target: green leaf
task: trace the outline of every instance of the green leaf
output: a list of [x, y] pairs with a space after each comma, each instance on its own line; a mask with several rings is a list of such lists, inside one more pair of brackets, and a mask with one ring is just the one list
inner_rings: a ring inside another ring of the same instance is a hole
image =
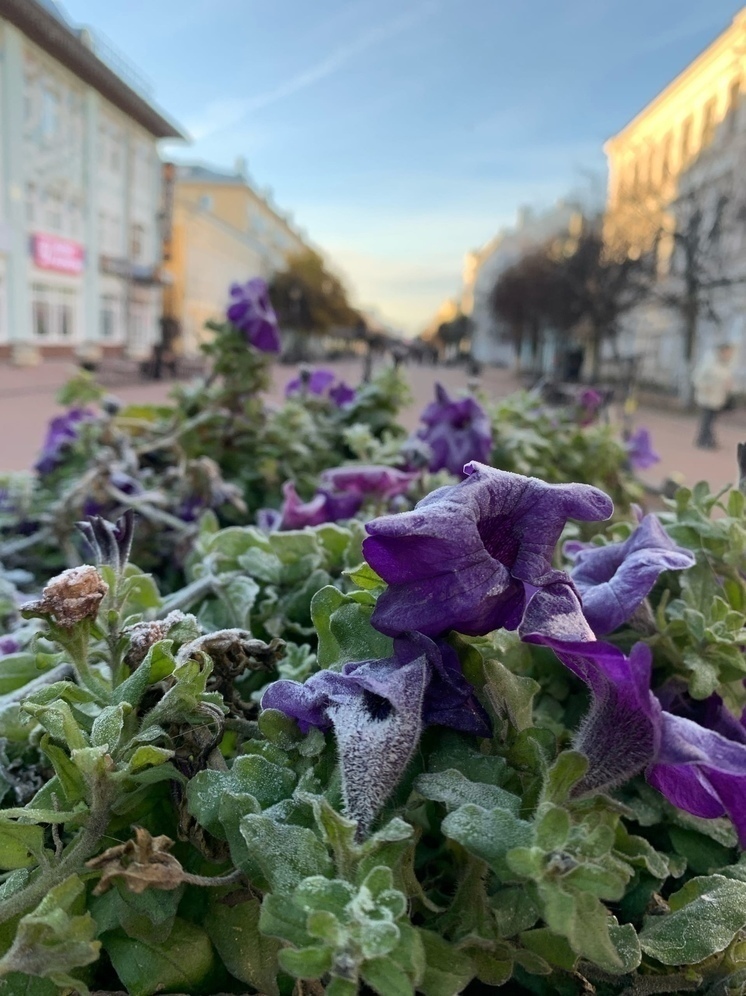
[[113, 754], [119, 743], [123, 731], [125, 715], [131, 711], [129, 704], [119, 703], [104, 708], [94, 721], [91, 733], [91, 745], [95, 747], [104, 746]]
[[501, 889], [492, 896], [492, 906], [499, 937], [507, 939], [533, 926], [536, 922], [539, 916], [535, 905], [525, 888], [510, 887]]
[[22, 687], [40, 675], [40, 671], [37, 665], [37, 655], [33, 653], [20, 652], [18, 653], [4, 655], [2, 659], [2, 668], [0, 672], [0, 695], [4, 695]]
[[235, 906], [229, 906], [212, 896], [209, 912], [204, 922], [213, 944], [229, 972], [237, 979], [252, 986], [267, 996], [278, 996], [279, 992], [276, 979], [278, 968], [278, 953], [282, 945], [274, 938], [268, 937], [260, 931], [260, 919], [261, 905], [259, 900], [253, 897]]
[[543, 927], [532, 930], [522, 932], [520, 936], [521, 943], [532, 952], [539, 955], [543, 959], [553, 965], [568, 971], [573, 971], [579, 957], [574, 951], [565, 937], [557, 934], [547, 928]]
[[361, 975], [366, 984], [380, 996], [414, 996], [415, 989], [406, 972], [390, 957], [375, 959], [365, 962], [361, 968]]
[[506, 717], [513, 727], [519, 732], [533, 726], [533, 700], [541, 686], [532, 678], [514, 674], [497, 659], [485, 659], [483, 664], [486, 681], [485, 691], [497, 715]]
[[132, 708], [136, 708], [150, 685], [155, 683], [172, 674], [176, 665], [175, 659], [171, 651], [173, 640], [162, 640], [153, 645], [142, 662], [129, 677], [112, 691], [111, 699], [114, 704], [121, 703], [128, 703]]
[[537, 823], [536, 830], [536, 845], [547, 852], [561, 849], [567, 841], [571, 826], [569, 812], [557, 806], [544, 807], [543, 813]]
[[385, 583], [381, 577], [365, 561], [361, 565], [351, 570], [343, 571], [343, 574], [351, 580], [359, 589], [374, 591], [382, 591], [385, 587]]
[[436, 773], [420, 775], [415, 781], [414, 787], [424, 798], [444, 803], [450, 810], [469, 803], [477, 805], [484, 809], [502, 808], [517, 815], [521, 804], [520, 798], [497, 786], [471, 781], [455, 768]]
[[209, 937], [202, 929], [187, 921], [177, 918], [168, 939], [164, 941], [154, 939], [150, 941], [137, 940], [116, 933], [104, 936], [104, 947], [122, 984], [130, 996], [153, 996], [156, 992], [169, 991], [191, 993], [199, 991], [212, 971], [215, 963], [214, 953]]
[[346, 662], [390, 657], [393, 652], [393, 640], [379, 633], [369, 624], [374, 605], [363, 604], [352, 595], [346, 595], [330, 585], [316, 592], [311, 603], [311, 616], [319, 637], [318, 658], [319, 667], [341, 666]]
[[306, 929], [307, 912], [296, 904], [292, 899], [285, 895], [268, 893], [264, 896], [261, 907], [259, 923], [259, 928], [264, 935], [281, 939], [301, 948], [312, 944], [313, 939]]
[[20, 824], [3, 818], [0, 810], [0, 869], [7, 870], [26, 868], [37, 864], [44, 849], [44, 829], [38, 825], [28, 824]]
[[582, 957], [594, 962], [606, 971], [617, 973], [622, 965], [622, 960], [610, 938], [608, 912], [599, 900], [589, 893], [565, 891], [558, 883], [541, 883], [540, 888], [544, 919], [551, 930], [567, 938], [574, 951]]
[[306, 877], [317, 875], [332, 876], [333, 865], [325, 847], [313, 831], [298, 826], [282, 825], [263, 815], [249, 814], [241, 820], [240, 831], [246, 843], [250, 857], [262, 871], [273, 891], [290, 891]]
[[574, 785], [581, 779], [588, 769], [588, 759], [578, 751], [568, 750], [560, 753], [546, 774], [541, 797], [543, 803], [548, 803], [562, 804], [569, 798], [570, 792]]
[[695, 964], [726, 948], [737, 933], [746, 926], [746, 882], [726, 878], [720, 875], [691, 879], [679, 892], [673, 894], [669, 900], [671, 913], [647, 918], [639, 937], [641, 947], [644, 952], [666, 965], [686, 965]]
[[74, 874], [51, 889], [33, 912], [26, 915], [19, 922], [12, 945], [0, 961], [0, 975], [17, 972], [49, 979], [60, 987], [72, 986], [82, 992], [87, 992], [85, 985], [71, 976], [70, 972], [98, 960], [101, 943], [95, 940], [96, 925], [89, 912], [85, 911], [83, 900], [85, 888], [81, 880]]
[[533, 828], [531, 824], [518, 818], [513, 812], [499, 808], [488, 810], [470, 803], [447, 815], [441, 826], [444, 835], [459, 842], [471, 852], [492, 866], [502, 867], [502, 860], [510, 849], [530, 845], [533, 839]]
[[419, 929], [419, 933], [423, 943], [425, 952], [425, 976], [418, 988], [427, 996], [457, 996], [475, 975], [474, 965], [468, 956], [451, 945], [438, 934], [428, 930]]
[[306, 979], [317, 979], [329, 971], [332, 965], [332, 954], [326, 947], [310, 947], [302, 949], [284, 948], [279, 953], [279, 962], [282, 969], [294, 977]]

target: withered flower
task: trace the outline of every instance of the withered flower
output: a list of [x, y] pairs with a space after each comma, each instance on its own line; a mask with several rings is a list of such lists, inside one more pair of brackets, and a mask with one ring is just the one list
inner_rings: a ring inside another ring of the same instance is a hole
[[175, 842], [163, 834], [153, 838], [147, 829], [135, 827], [135, 838], [123, 844], [111, 847], [85, 863], [88, 868], [102, 871], [101, 879], [93, 891], [93, 895], [100, 895], [109, 890], [116, 878], [123, 879], [128, 889], [135, 893], [141, 893], [150, 888], [165, 890], [174, 890], [185, 881], [185, 873], [179, 861], [169, 853]]
[[97, 615], [100, 603], [108, 591], [108, 586], [94, 566], [84, 565], [66, 570], [51, 580], [44, 588], [40, 599], [26, 603], [23, 610], [36, 615], [51, 615], [57, 624], [65, 628], [71, 628], [84, 619], [94, 619]]
[[178, 610], [173, 610], [165, 618], [149, 621], [141, 621], [125, 628], [123, 632], [130, 640], [129, 647], [124, 661], [131, 669], [135, 669], [142, 663], [151, 647], [156, 643], [167, 638], [171, 629], [176, 625], [188, 619], [198, 626], [195, 616], [189, 616]]

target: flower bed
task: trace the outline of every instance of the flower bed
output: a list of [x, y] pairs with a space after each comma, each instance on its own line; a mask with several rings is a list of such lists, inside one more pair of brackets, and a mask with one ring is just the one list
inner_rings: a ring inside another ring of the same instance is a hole
[[746, 877], [740, 849], [746, 840], [746, 665], [745, 499], [739, 489], [713, 496], [705, 485], [680, 490], [664, 512], [644, 514], [629, 459], [651, 459], [649, 439], [622, 440], [583, 409], [545, 409], [529, 394], [493, 406], [439, 392], [411, 437], [396, 424], [405, 389], [396, 373], [354, 390], [317, 371], [290, 383], [286, 405], [270, 412], [261, 398], [267, 372], [261, 348], [276, 348], [276, 327], [260, 286], [234, 291], [230, 321], [215, 330], [212, 379], [182, 391], [170, 409], [119, 409], [84, 381], [69, 388], [72, 415], [52, 427], [36, 476], [7, 477], [0, 520], [6, 572], [0, 583], [0, 925], [0, 971], [7, 993], [155, 992], [447, 996], [501, 986], [511, 993], [741, 992], [746, 984]]

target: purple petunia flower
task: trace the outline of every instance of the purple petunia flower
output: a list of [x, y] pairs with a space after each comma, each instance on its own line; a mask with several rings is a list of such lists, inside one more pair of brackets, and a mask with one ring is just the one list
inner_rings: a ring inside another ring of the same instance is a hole
[[242, 285], [235, 283], [230, 288], [231, 301], [227, 308], [226, 314], [229, 321], [244, 334], [248, 342], [261, 352], [272, 353], [280, 353], [280, 337], [277, 316], [270, 300], [267, 284], [264, 279], [257, 277]]
[[627, 438], [624, 444], [626, 449], [630, 466], [634, 469], [639, 470], [648, 469], [660, 461], [660, 456], [653, 450], [651, 436], [648, 429], [641, 426]]
[[372, 520], [365, 526], [369, 534], [362, 545], [365, 559], [390, 586], [379, 598], [371, 621], [378, 630], [391, 636], [412, 628], [434, 637], [452, 628], [469, 635], [485, 635], [497, 627], [515, 628], [520, 621], [526, 602], [525, 583], [540, 588], [557, 581], [569, 581], [566, 573], [552, 569], [553, 550], [568, 518], [591, 521], [609, 518], [614, 508], [610, 498], [598, 489], [582, 484], [552, 484], [471, 462], [464, 469], [468, 478], [459, 484], [438, 489], [419, 502], [414, 510]]
[[342, 381], [336, 381], [336, 374], [332, 371], [322, 368], [311, 372], [305, 371], [288, 382], [285, 389], [286, 398], [306, 394], [330, 399], [337, 407], [341, 408], [351, 402], [356, 397], [356, 391], [348, 386]]
[[[614, 788], [640, 773], [674, 805], [696, 816], [713, 819], [727, 814], [734, 823], [742, 846], [746, 846], [746, 744], [664, 709], [650, 690], [652, 654], [647, 644], [637, 643], [627, 658], [620, 649], [594, 639], [589, 628], [582, 632], [580, 604], [571, 587], [564, 585], [561, 592], [546, 589], [536, 593], [529, 604], [520, 631], [523, 640], [552, 648], [561, 662], [588, 685], [592, 698], [591, 707], [576, 735], [574, 745], [589, 759], [589, 769], [573, 791], [577, 794]], [[564, 605], [558, 622], [557, 603]]]
[[271, 684], [263, 694], [262, 709], [277, 709], [294, 718], [304, 732], [313, 726], [326, 731], [333, 727], [337, 739], [347, 812], [366, 829], [398, 783], [418, 744], [423, 726], [442, 725], [481, 736], [489, 736], [491, 732], [488, 718], [462, 674], [459, 661], [454, 649], [444, 643], [437, 644], [418, 633], [405, 633], [395, 640], [393, 656], [387, 659], [347, 663], [340, 672], [325, 670], [312, 675], [304, 684], [283, 680]]
[[20, 645], [12, 636], [7, 636], [3, 637], [0, 637], [0, 656], [3, 656], [17, 653], [20, 649]]
[[321, 476], [321, 482], [333, 490], [354, 493], [386, 500], [405, 493], [417, 475], [381, 465], [354, 465], [345, 467], [338, 467], [324, 471]]
[[318, 369], [311, 372], [307, 371], [289, 381], [286, 386], [285, 391], [286, 397], [291, 397], [297, 394], [305, 393], [317, 396], [324, 396], [328, 394], [336, 379], [335, 372], [325, 369]]
[[50, 473], [58, 467], [62, 460], [64, 452], [78, 437], [81, 423], [95, 419], [95, 413], [89, 409], [81, 408], [71, 408], [64, 414], [53, 418], [49, 424], [42, 451], [34, 466], [35, 470], [42, 475]]
[[463, 476], [465, 464], [471, 461], [488, 462], [492, 449], [492, 428], [488, 415], [474, 398], [468, 397], [452, 401], [441, 384], [436, 384], [436, 400], [427, 406], [419, 419], [425, 424], [415, 435], [430, 447], [432, 454], [429, 470], [435, 472], [444, 469], [458, 476]]
[[356, 397], [357, 391], [349, 386], [343, 381], [339, 381], [329, 390], [329, 397], [340, 409], [351, 403]]
[[276, 531], [280, 529], [282, 524], [282, 513], [280, 510], [271, 508], [260, 508], [256, 514], [256, 523], [259, 529], [268, 534]]
[[570, 575], [581, 597], [584, 614], [596, 636], [607, 635], [628, 620], [649, 594], [662, 572], [666, 570], [681, 570], [694, 566], [695, 558], [691, 552], [677, 546], [664, 530], [656, 516], [647, 514], [626, 541], [602, 546], [588, 546], [576, 552]]
[[580, 416], [579, 421], [581, 426], [586, 427], [594, 422], [605, 399], [603, 394], [593, 388], [585, 388], [579, 395], [578, 402], [580, 409]]
[[289, 481], [283, 485], [284, 500], [281, 510], [281, 529], [301, 529], [307, 526], [314, 526], [329, 522], [334, 522], [351, 518], [356, 514], [362, 503], [362, 496], [357, 493], [340, 493], [336, 494], [320, 489], [310, 501], [304, 503], [297, 493], [294, 483]]

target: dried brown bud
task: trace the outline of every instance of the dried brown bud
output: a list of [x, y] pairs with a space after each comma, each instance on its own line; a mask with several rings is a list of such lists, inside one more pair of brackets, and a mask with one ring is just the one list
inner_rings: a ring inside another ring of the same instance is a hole
[[268, 644], [261, 640], [253, 638], [250, 632], [239, 629], [224, 629], [205, 635], [183, 646], [177, 656], [177, 663], [183, 663], [202, 651], [211, 658], [216, 672], [222, 675], [236, 677], [247, 669], [268, 671], [274, 669], [282, 655], [285, 645], [284, 641], [275, 638]]
[[151, 647], [159, 641], [167, 638], [172, 627], [188, 619], [192, 620], [199, 633], [199, 627], [196, 620], [193, 616], [188, 616], [179, 610], [173, 610], [164, 619], [139, 622], [125, 628], [124, 632], [130, 639], [130, 644], [124, 661], [130, 668], [135, 669], [142, 663]]
[[25, 604], [24, 609], [37, 614], [53, 616], [58, 625], [67, 628], [71, 628], [83, 620], [96, 618], [100, 603], [108, 591], [108, 586], [94, 566], [84, 565], [66, 570], [49, 582], [44, 588], [40, 599]]

